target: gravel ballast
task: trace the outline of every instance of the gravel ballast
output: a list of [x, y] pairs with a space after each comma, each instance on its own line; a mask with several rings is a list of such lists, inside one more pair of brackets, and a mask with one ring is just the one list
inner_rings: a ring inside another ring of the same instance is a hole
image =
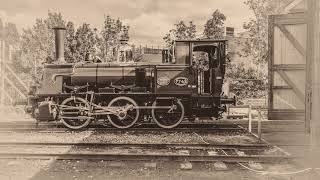
[[253, 137], [247, 134], [236, 133], [218, 134], [203, 134], [179, 132], [163, 132], [151, 133], [153, 132], [139, 133], [131, 132], [129, 131], [125, 133], [111, 133], [105, 132], [105, 133], [90, 131], [85, 131], [81, 132], [74, 132], [52, 133], [40, 133], [34, 132], [22, 133], [12, 132], [0, 133], [0, 142], [39, 142], [72, 143], [87, 143], [85, 142], [92, 143], [146, 143], [167, 144], [171, 143], [194, 144], [213, 143], [222, 144], [220, 143], [229, 144], [246, 144], [255, 143], [257, 140]]

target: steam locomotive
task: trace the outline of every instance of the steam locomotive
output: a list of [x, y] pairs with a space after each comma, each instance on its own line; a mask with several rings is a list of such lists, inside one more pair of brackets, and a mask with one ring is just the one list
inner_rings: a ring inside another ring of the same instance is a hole
[[[221, 95], [226, 65], [226, 40], [180, 40], [174, 42], [172, 48], [162, 51], [162, 60], [157, 63], [148, 62], [122, 63], [81, 63], [45, 64], [41, 84], [33, 87], [29, 94], [27, 109], [37, 121], [60, 121], [67, 127], [73, 129], [85, 128], [93, 121], [101, 120], [110, 124], [117, 128], [129, 128], [149, 117], [159, 126], [163, 128], [173, 128], [179, 125], [184, 119], [191, 120], [197, 117], [213, 117], [218, 118], [226, 109], [226, 104], [235, 104], [235, 99]], [[56, 56], [58, 61], [64, 60], [64, 28], [55, 28]]]

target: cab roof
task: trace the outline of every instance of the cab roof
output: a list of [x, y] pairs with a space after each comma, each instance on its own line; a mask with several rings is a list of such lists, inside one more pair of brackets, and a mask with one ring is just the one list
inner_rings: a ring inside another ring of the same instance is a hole
[[198, 40], [176, 40], [176, 42], [225, 42], [229, 40], [224, 39], [200, 39]]

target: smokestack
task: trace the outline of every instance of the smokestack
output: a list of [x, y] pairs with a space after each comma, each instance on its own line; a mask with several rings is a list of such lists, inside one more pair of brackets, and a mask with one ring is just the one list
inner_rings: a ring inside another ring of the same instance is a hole
[[55, 45], [56, 55], [56, 59], [58, 63], [64, 63], [66, 62], [64, 56], [64, 47], [65, 31], [67, 29], [60, 27], [55, 27], [54, 29], [53, 27], [55, 34]]

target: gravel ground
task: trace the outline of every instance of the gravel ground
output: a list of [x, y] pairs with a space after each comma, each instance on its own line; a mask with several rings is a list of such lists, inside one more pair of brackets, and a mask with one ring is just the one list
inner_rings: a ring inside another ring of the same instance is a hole
[[23, 108], [24, 107], [16, 108], [1, 108], [0, 106], [0, 122], [12, 122], [16, 121], [27, 122], [35, 122], [35, 120], [30, 117], [30, 115], [24, 113]]
[[89, 131], [85, 131], [81, 132], [77, 132], [55, 133], [20, 133], [12, 132], [0, 133], [0, 141], [3, 142], [61, 142], [68, 143], [84, 142], [111, 143], [160, 143], [158, 144], [167, 143], [187, 143], [196, 144], [200, 143], [202, 144], [206, 142], [211, 143], [219, 143], [234, 144], [241, 143], [246, 144], [251, 143], [255, 143], [256, 139], [252, 137], [245, 134], [241, 134], [237, 133], [225, 135], [221, 134], [203, 134], [205, 135], [194, 133], [176, 132], [170, 133], [166, 132], [148, 133], [137, 133], [133, 132], [119, 133], [105, 133]]
[[[157, 169], [151, 169], [145, 168], [142, 162], [122, 162], [120, 167], [110, 165], [118, 162], [96, 161], [51, 161], [25, 160], [0, 160], [0, 180], [20, 180], [29, 179], [33, 180], [56, 179], [64, 180], [77, 179], [115, 179], [119, 180], [126, 179], [130, 180], [137, 179], [174, 179], [172, 180], [178, 179], [189, 180], [193, 179], [206, 180], [218, 179], [229, 180], [316, 180], [320, 178], [318, 172], [314, 171], [291, 175], [259, 174], [246, 170], [235, 164], [228, 164], [228, 171], [216, 171], [212, 164], [201, 164], [193, 163], [193, 170], [179, 170], [180, 163], [176, 162], [157, 162]], [[290, 165], [285, 164], [271, 165], [263, 164], [264, 171], [275, 172], [289, 172], [299, 170]]]
[[40, 170], [49, 169], [51, 161], [47, 160], [26, 160], [22, 159], [12, 160], [1, 159], [0, 162], [0, 179], [3, 180], [19, 180], [30, 179], [37, 174]]

